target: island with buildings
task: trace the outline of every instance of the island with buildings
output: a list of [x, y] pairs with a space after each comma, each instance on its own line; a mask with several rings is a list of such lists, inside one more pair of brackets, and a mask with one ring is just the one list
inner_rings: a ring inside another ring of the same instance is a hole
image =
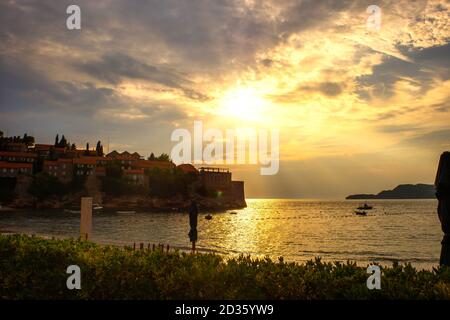
[[84, 149], [77, 148], [75, 144], [70, 144], [64, 136], [57, 135], [53, 144], [36, 144], [34, 138], [27, 135], [6, 138], [0, 130], [0, 204], [12, 208], [58, 209], [79, 207], [81, 197], [86, 196], [93, 197], [94, 202], [107, 210], [125, 209], [154, 211], [169, 210], [182, 210], [187, 207], [192, 199], [196, 199], [200, 209], [212, 210], [235, 209], [245, 207], [244, 181], [232, 181], [232, 174], [229, 169], [205, 167], [197, 168], [191, 164], [174, 164], [166, 153], [156, 157], [153, 153], [146, 159], [136, 152], [132, 153], [127, 151], [120, 152], [114, 151], [104, 154], [102, 145], [99, 140], [95, 148], [90, 148], [88, 143]]

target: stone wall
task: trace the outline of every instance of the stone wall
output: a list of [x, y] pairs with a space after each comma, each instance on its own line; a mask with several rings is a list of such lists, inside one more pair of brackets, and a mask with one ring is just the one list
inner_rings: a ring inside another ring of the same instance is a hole
[[246, 207], [245, 195], [244, 188], [244, 181], [232, 181], [232, 200], [235, 204], [239, 206]]

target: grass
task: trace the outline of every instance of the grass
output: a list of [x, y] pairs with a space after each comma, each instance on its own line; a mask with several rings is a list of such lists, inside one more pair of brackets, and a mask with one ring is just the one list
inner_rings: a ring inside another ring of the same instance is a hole
[[[326, 263], [318, 259], [302, 264], [267, 259], [256, 259], [246, 256], [225, 260], [222, 256], [211, 254], [192, 254], [174, 251], [170, 252], [125, 249], [113, 246], [100, 246], [93, 243], [74, 240], [50, 240], [22, 235], [0, 235], [0, 299], [224, 299], [450, 299], [450, 268], [442, 267], [431, 270], [417, 270], [409, 264], [403, 265], [395, 264], [391, 267], [382, 267], [381, 290], [368, 290], [366, 286], [367, 274], [366, 269], [351, 262], [343, 263]], [[81, 290], [67, 290], [66, 281], [69, 276], [66, 272], [67, 266], [77, 264], [81, 269]]]

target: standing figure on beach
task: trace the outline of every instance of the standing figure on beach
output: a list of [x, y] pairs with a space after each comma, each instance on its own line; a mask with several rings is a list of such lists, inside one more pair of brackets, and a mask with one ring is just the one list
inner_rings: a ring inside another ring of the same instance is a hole
[[192, 244], [192, 251], [194, 254], [195, 250], [195, 243], [197, 240], [197, 228], [198, 212], [198, 208], [197, 204], [195, 200], [192, 200], [189, 209], [189, 220], [190, 226], [189, 237]]
[[435, 182], [436, 192], [436, 196], [439, 202], [438, 205], [438, 215], [444, 235], [443, 239], [441, 243], [442, 244], [440, 260], [440, 265], [450, 266], [450, 152], [445, 152], [441, 155], [440, 159]]

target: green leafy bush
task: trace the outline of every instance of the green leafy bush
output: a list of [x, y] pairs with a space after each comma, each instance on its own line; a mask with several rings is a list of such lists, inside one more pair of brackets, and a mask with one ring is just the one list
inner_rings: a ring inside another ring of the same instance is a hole
[[33, 176], [33, 180], [28, 190], [29, 193], [34, 196], [41, 200], [48, 199], [54, 197], [61, 197], [65, 195], [81, 191], [84, 187], [86, 177], [74, 177], [70, 182], [64, 183], [60, 181], [55, 177], [48, 174], [44, 172], [40, 172]]
[[154, 169], [147, 169], [145, 172], [149, 180], [149, 187], [150, 185], [149, 195], [154, 197], [163, 198], [168, 198], [180, 195], [184, 196], [188, 196], [189, 185], [195, 181], [195, 177], [191, 175], [183, 173], [183, 171], [177, 168], [168, 170], [166, 169], [152, 168]]
[[102, 184], [102, 191], [111, 196], [139, 195], [144, 195], [148, 193], [148, 191], [146, 187], [139, 185], [132, 184], [132, 183], [124, 178], [120, 178], [110, 177], [106, 176], [101, 178]]
[[[73, 240], [45, 240], [41, 238], [18, 235], [10, 236], [0, 235], [0, 298], [5, 299], [450, 299], [450, 268], [442, 267], [429, 271], [423, 270], [417, 271], [410, 264], [402, 266], [396, 264], [392, 267], [382, 269], [382, 290], [368, 290], [366, 286], [367, 274], [365, 268], [359, 267], [354, 263], [325, 263], [318, 259], [302, 264], [284, 262], [281, 258], [276, 262], [269, 259], [254, 259], [244, 256], [227, 260], [216, 254], [193, 254], [177, 252], [165, 253], [161, 251], [133, 250], [110, 246], [100, 246], [92, 243]], [[67, 276], [66, 268], [74, 263], [81, 268], [81, 290], [67, 290], [66, 285]]]

